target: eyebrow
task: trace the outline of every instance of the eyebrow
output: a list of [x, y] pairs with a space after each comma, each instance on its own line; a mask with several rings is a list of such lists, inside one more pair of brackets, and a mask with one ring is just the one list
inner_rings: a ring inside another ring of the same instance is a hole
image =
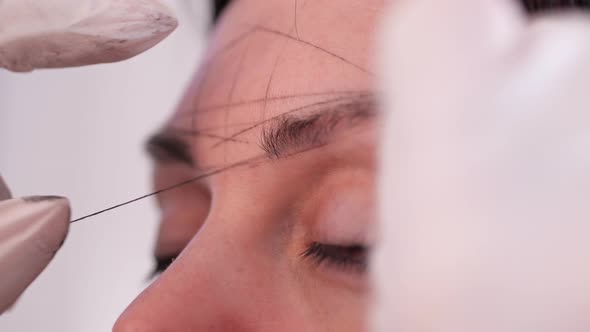
[[341, 104], [331, 105], [317, 109], [313, 113], [303, 116], [299, 116], [288, 114], [279, 118], [263, 128], [260, 138], [259, 145], [269, 159], [277, 159], [327, 144], [340, 130], [352, 128], [376, 116], [376, 104], [374, 96], [367, 96], [353, 99]]
[[[267, 159], [277, 159], [292, 155], [299, 152], [327, 144], [334, 135], [343, 129], [354, 127], [376, 116], [375, 96], [369, 95], [355, 97], [338, 104], [330, 104], [317, 108], [312, 112], [304, 116], [298, 115], [286, 114], [271, 121], [262, 130], [259, 141], [259, 146], [265, 153]], [[148, 153], [156, 162], [169, 163], [173, 162], [195, 167], [196, 163], [190, 151], [189, 144], [178, 134], [166, 131], [162, 131], [151, 136], [146, 143], [146, 149]]]
[[146, 149], [149, 155], [156, 161], [162, 163], [166, 163], [175, 162], [187, 165], [193, 167], [195, 166], [195, 162], [190, 152], [189, 146], [187, 142], [177, 135], [165, 131], [154, 134], [150, 137], [146, 143]]

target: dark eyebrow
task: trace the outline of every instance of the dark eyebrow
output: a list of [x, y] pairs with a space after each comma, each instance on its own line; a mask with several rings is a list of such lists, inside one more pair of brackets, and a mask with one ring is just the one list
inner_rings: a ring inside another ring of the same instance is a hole
[[275, 159], [283, 157], [328, 143], [329, 139], [340, 129], [351, 128], [372, 118], [377, 114], [374, 96], [366, 97], [359, 97], [345, 103], [323, 107], [316, 110], [312, 113], [304, 116], [298, 116], [289, 114], [279, 118], [263, 129], [260, 139], [259, 145], [266, 153], [268, 158]]
[[172, 162], [176, 162], [189, 165], [189, 166], [194, 167], [195, 163], [190, 151], [188, 143], [178, 136], [172, 133], [164, 132], [160, 132], [151, 136], [146, 143], [146, 149], [149, 154], [155, 161], [163, 163]]
[[587, 11], [590, 9], [590, 0], [521, 0], [522, 5], [525, 7], [526, 11], [530, 14], [534, 14], [538, 12], [543, 12], [552, 10], [556, 10], [575, 9]]

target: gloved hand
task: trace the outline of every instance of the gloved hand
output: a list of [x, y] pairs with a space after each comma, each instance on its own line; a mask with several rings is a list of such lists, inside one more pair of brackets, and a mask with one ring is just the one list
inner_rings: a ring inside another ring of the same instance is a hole
[[10, 191], [0, 176], [0, 314], [10, 307], [50, 262], [65, 239], [69, 227], [70, 215], [70, 209], [68, 200], [60, 197], [31, 197], [19, 199], [11, 199]]
[[412, 0], [396, 2], [388, 19], [381, 62], [383, 100], [386, 111], [380, 177], [381, 244], [376, 253], [375, 265], [377, 304], [375, 331], [419, 332], [479, 332], [483, 331], [526, 332], [590, 331], [590, 101], [588, 91], [590, 84], [590, 15], [565, 13], [528, 19], [513, 0]]
[[[13, 71], [29, 71], [39, 68], [58, 68], [121, 61], [141, 53], [155, 45], [171, 33], [177, 27], [177, 21], [170, 9], [159, 0], [0, 0], [0, 66]], [[33, 280], [43, 271], [65, 239], [69, 227], [70, 209], [68, 200], [60, 197], [32, 197], [12, 200], [9, 191], [0, 177], [0, 314], [12, 305]]]
[[28, 71], [39, 68], [58, 68], [121, 61], [141, 53], [155, 45], [171, 33], [177, 27], [177, 20], [169, 8], [159, 0], [1, 0], [0, 5], [0, 67], [19, 72]]

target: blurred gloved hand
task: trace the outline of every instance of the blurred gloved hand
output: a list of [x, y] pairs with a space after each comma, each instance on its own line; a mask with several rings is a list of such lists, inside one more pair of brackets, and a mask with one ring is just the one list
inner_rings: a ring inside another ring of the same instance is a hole
[[177, 27], [177, 21], [171, 10], [160, 0], [1, 0], [0, 5], [0, 68], [6, 68], [13, 71], [29, 71], [39, 68], [61, 68], [119, 61], [127, 59], [141, 53], [155, 45], [171, 33]]
[[[177, 20], [169, 8], [159, 0], [0, 0], [0, 68], [16, 71], [29, 71], [39, 68], [61, 68], [119, 61], [132, 57], [154, 46], [172, 32], [177, 27]], [[60, 197], [31, 197], [12, 200], [9, 191], [0, 177], [0, 314], [12, 305], [35, 278], [43, 271], [65, 239], [69, 227], [70, 209], [68, 200]]]
[[460, 332], [499, 331], [507, 332], [590, 331], [590, 98], [590, 16], [580, 13], [562, 13], [530, 19], [510, 0], [414, 0], [396, 2], [388, 19], [381, 59], [382, 84], [386, 118], [380, 175], [381, 246], [377, 250], [375, 260], [377, 307], [375, 330], [403, 332]]
[[70, 209], [68, 200], [60, 197], [43, 196], [18, 199], [11, 199], [10, 192], [0, 176], [0, 314], [10, 307], [50, 262], [65, 239], [69, 227]]

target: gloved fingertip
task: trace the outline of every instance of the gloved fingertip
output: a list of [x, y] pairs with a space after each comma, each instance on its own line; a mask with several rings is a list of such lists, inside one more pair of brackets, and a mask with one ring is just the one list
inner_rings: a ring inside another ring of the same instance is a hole
[[69, 229], [70, 209], [70, 204], [68, 199], [60, 196], [30, 196], [19, 199], [8, 200], [0, 203], [0, 238], [13, 239], [19, 238], [23, 241], [20, 245], [27, 246], [33, 250], [45, 255], [53, 255], [60, 247], [66, 236]]
[[70, 204], [68, 198], [57, 196], [34, 196], [22, 198], [24, 201], [33, 204], [40, 204], [45, 211], [43, 217], [38, 219], [39, 227], [40, 225], [37, 241], [38, 248], [42, 253], [53, 254], [61, 248], [66, 238], [69, 228], [71, 212]]
[[13, 199], [0, 202], [0, 276], [0, 312], [13, 305], [23, 292], [46, 267], [53, 258], [63, 242], [68, 232], [70, 215], [70, 205], [68, 200], [62, 197], [50, 196], [35, 196], [22, 199]]

